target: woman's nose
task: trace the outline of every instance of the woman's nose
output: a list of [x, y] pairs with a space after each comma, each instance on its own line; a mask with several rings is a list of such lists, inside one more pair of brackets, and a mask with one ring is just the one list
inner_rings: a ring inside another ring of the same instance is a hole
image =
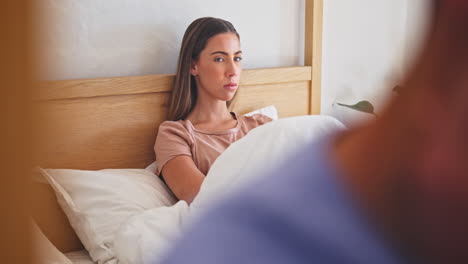
[[239, 75], [241, 66], [232, 61], [228, 64], [226, 71], [226, 75], [229, 77], [235, 76]]

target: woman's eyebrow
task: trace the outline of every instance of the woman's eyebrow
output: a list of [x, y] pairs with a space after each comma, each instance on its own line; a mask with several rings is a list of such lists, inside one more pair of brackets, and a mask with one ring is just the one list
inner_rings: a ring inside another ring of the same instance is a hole
[[[226, 55], [227, 57], [228, 53], [227, 52], [221, 51], [216, 51], [214, 53], [213, 51], [210, 55], [219, 54]], [[238, 51], [233, 55], [241, 54], [242, 52], [243, 51]]]

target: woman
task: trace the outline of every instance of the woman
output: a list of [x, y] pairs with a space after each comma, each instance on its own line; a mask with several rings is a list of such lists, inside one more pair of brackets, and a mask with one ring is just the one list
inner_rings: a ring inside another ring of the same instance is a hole
[[215, 159], [232, 143], [246, 135], [250, 130], [271, 120], [270, 118], [260, 114], [249, 117], [241, 116], [229, 111], [228, 108], [236, 93], [242, 68], [241, 64], [242, 54], [239, 35], [231, 23], [221, 19], [209, 17], [194, 20], [186, 31], [182, 42], [175, 81], [170, 103], [168, 116], [170, 121], [163, 122], [160, 126], [154, 149], [155, 149], [157, 165], [156, 174], [163, 178], [174, 194], [181, 200], [191, 203], [197, 194], [204, 179]]

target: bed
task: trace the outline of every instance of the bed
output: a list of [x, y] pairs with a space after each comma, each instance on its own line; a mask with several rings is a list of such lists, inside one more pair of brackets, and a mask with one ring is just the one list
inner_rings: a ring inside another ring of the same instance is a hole
[[[86, 170], [96, 170], [114, 168], [143, 168], [154, 161], [153, 146], [159, 124], [166, 119], [167, 103], [174, 75], [148, 75], [138, 76], [73, 80], [43, 81], [37, 84], [39, 86], [33, 94], [34, 132], [36, 136], [33, 157], [33, 164], [44, 168], [62, 168]], [[316, 115], [320, 113], [321, 37], [323, 0], [307, 0], [306, 5], [304, 66], [244, 70], [241, 77], [240, 89], [232, 110], [241, 114], [270, 105], [275, 105], [280, 118], [305, 115]], [[33, 182], [31, 191], [33, 199], [32, 212], [35, 220], [49, 240], [75, 263], [92, 263], [64, 213], [58, 204], [54, 192], [48, 184]]]

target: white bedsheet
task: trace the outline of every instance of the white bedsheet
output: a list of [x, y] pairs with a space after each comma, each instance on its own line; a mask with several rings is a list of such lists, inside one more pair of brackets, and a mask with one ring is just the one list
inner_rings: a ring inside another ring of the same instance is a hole
[[85, 250], [79, 250], [81, 251], [76, 251], [65, 253], [65, 256], [74, 264], [94, 264], [87, 251]]
[[263, 175], [274, 173], [274, 168], [291, 154], [306, 143], [333, 131], [344, 129], [343, 125], [336, 119], [326, 116], [302, 116], [277, 120], [252, 130], [248, 135], [233, 144], [215, 161], [202, 185], [198, 195], [189, 207], [185, 201], [180, 201], [173, 206], [151, 209], [130, 218], [126, 223], [121, 226], [114, 239], [114, 247], [119, 263], [125, 264], [154, 263], [171, 246], [172, 242], [183, 234], [184, 229], [192, 220], [214, 204], [239, 188]]

